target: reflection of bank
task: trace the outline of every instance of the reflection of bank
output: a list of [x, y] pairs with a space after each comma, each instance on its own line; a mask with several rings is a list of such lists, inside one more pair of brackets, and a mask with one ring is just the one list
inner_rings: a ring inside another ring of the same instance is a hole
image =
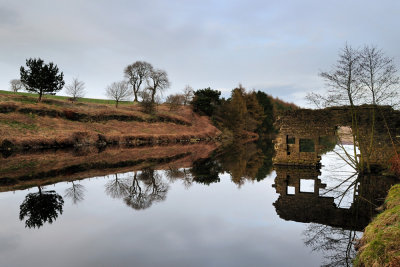
[[278, 165], [275, 168], [277, 174], [274, 186], [279, 196], [278, 200], [274, 204], [277, 213], [282, 219], [307, 223], [317, 223], [350, 230], [355, 230], [359, 231], [363, 230], [373, 216], [377, 214], [375, 208], [382, 204], [382, 200], [391, 186], [396, 181], [388, 178], [358, 176], [355, 186], [356, 188], [353, 202], [349, 208], [340, 208], [335, 204], [334, 197], [329, 197], [321, 195], [320, 190], [326, 187], [318, 177], [320, 174], [319, 168], [307, 167], [298, 167]]

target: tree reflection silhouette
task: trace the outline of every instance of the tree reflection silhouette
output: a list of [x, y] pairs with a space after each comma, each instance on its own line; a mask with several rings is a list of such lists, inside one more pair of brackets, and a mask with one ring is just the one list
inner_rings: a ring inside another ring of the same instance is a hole
[[244, 184], [246, 180], [251, 181], [255, 180], [260, 169], [264, 163], [264, 157], [262, 149], [255, 143], [239, 144], [241, 143], [233, 143], [228, 147], [223, 150], [217, 157], [223, 171], [225, 171], [231, 174], [231, 178], [234, 183], [240, 186]]
[[208, 185], [220, 182], [219, 174], [222, 170], [218, 162], [212, 156], [211, 158], [201, 159], [198, 160], [194, 162], [191, 171], [193, 177], [193, 181], [203, 184]]
[[165, 171], [165, 174], [168, 179], [170, 182], [174, 182], [177, 180], [182, 180], [185, 187], [187, 190], [193, 183], [193, 177], [190, 171], [186, 169], [182, 169], [172, 168], [170, 167], [169, 169]]
[[304, 237], [304, 242], [306, 246], [311, 246], [313, 251], [322, 251], [326, 260], [322, 266], [330, 267], [341, 266], [352, 266], [352, 259], [356, 256], [356, 251], [354, 247], [355, 240], [359, 238], [356, 231], [352, 230], [346, 230], [339, 228], [329, 226], [320, 224], [311, 223], [303, 233]]
[[79, 202], [84, 200], [84, 196], [85, 188], [83, 185], [79, 184], [75, 184], [73, 180], [72, 182], [71, 181], [72, 185], [71, 187], [66, 189], [64, 197], [73, 199], [72, 200], [73, 204], [77, 204]]
[[47, 222], [51, 224], [56, 220], [59, 214], [62, 214], [64, 201], [63, 198], [54, 191], [42, 191], [41, 187], [38, 185], [39, 192], [35, 193], [29, 193], [25, 198], [23, 202], [20, 206], [20, 210], [19, 219], [22, 221], [26, 216], [25, 227], [32, 228], [40, 228], [43, 224]]
[[220, 149], [209, 158], [201, 159], [194, 162], [191, 171], [194, 182], [200, 183], [208, 185], [220, 182], [219, 174], [226, 172], [231, 175], [232, 182], [240, 186], [244, 184], [247, 181], [260, 181], [266, 177], [271, 172], [273, 167], [272, 163], [272, 159], [274, 152], [273, 146], [271, 140], [260, 140], [256, 143], [253, 142], [244, 144], [239, 142], [233, 143]]
[[168, 184], [163, 181], [161, 175], [157, 173], [154, 169], [148, 168], [141, 171], [141, 173], [134, 172], [130, 185], [128, 189], [128, 194], [124, 198], [125, 203], [129, 206], [136, 210], [141, 210], [149, 208], [152, 204], [156, 202], [160, 202], [166, 199], [166, 195], [168, 190]]
[[113, 198], [121, 198], [127, 196], [129, 192], [129, 188], [128, 181], [125, 179], [120, 179], [118, 178], [118, 174], [115, 174], [115, 179], [112, 180], [105, 184], [105, 191], [107, 195], [111, 196]]

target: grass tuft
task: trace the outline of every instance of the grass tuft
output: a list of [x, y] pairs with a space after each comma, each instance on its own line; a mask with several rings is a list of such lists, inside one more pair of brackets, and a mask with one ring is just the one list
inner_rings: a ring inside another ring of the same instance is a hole
[[363, 236], [360, 242], [360, 247], [356, 258], [354, 262], [354, 266], [399, 266], [400, 260], [400, 185], [395, 185], [390, 190], [385, 202], [386, 204], [386, 210], [375, 218], [366, 228]]

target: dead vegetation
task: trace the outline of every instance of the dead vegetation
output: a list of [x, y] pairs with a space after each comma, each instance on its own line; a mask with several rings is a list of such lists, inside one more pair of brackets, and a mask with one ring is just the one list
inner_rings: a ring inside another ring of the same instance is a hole
[[67, 181], [92, 177], [109, 175], [109, 174], [139, 170], [150, 167], [157, 169], [168, 169], [187, 168], [192, 166], [193, 162], [201, 158], [207, 158], [213, 150], [217, 149], [217, 144], [213, 142], [209, 143], [189, 144], [177, 144], [165, 146], [153, 146], [129, 148], [121, 147], [108, 147], [103, 150], [99, 150], [95, 147], [83, 147], [79, 149], [50, 151], [43, 151], [26, 154], [22, 153], [18, 153], [6, 158], [0, 159], [0, 191], [16, 190], [41, 185], [50, 184], [61, 181]]
[[102, 146], [110, 144], [120, 144], [130, 146], [147, 144], [171, 143], [202, 139], [208, 140], [213, 139], [220, 135], [220, 131], [212, 125], [208, 118], [194, 113], [189, 107], [184, 106], [171, 112], [167, 105], [159, 105], [155, 114], [147, 114], [142, 112], [140, 105], [134, 104], [121, 106], [117, 109], [109, 105], [90, 103], [71, 103], [67, 101], [48, 99], [44, 100], [40, 103], [30, 103], [14, 100], [18, 98], [26, 100], [26, 96], [0, 95], [0, 150], [22, 150], [48, 148], [67, 147], [90, 145]]

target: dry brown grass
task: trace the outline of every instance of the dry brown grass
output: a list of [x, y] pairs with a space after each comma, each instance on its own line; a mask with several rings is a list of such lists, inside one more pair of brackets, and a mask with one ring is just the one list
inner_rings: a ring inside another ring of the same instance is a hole
[[150, 166], [155, 169], [170, 169], [191, 167], [193, 162], [198, 159], [208, 157], [211, 152], [217, 148], [216, 143], [201, 143], [197, 144], [179, 144], [164, 146], [141, 147], [131, 148], [111, 147], [99, 153], [95, 147], [86, 147], [82, 150], [68, 151], [64, 150], [41, 152], [25, 154], [16, 154], [8, 158], [0, 159], [0, 191], [6, 191], [13, 190], [62, 181], [67, 181], [97, 176], [104, 176], [118, 172], [119, 173], [143, 169]]
[[[76, 104], [55, 100], [57, 105], [44, 103], [28, 104], [10, 100], [6, 102], [0, 102], [0, 146], [4, 140], [12, 142], [14, 146], [20, 149], [58, 147], [101, 143], [135, 145], [141, 143], [159, 143], [166, 142], [171, 143], [183, 140], [198, 139], [211, 139], [220, 135], [220, 131], [212, 125], [208, 118], [196, 114], [188, 107], [183, 106], [175, 111], [170, 111], [168, 106], [160, 105], [155, 115], [143, 114], [138, 105], [125, 105], [118, 109], [109, 105], [93, 104]], [[93, 118], [107, 118], [91, 121], [82, 121], [68, 118], [77, 115]], [[121, 116], [133, 117], [139, 119], [126, 121]], [[109, 119], [115, 115], [118, 119]], [[27, 109], [34, 112], [27, 113]], [[24, 113], [19, 111], [25, 109]]]

